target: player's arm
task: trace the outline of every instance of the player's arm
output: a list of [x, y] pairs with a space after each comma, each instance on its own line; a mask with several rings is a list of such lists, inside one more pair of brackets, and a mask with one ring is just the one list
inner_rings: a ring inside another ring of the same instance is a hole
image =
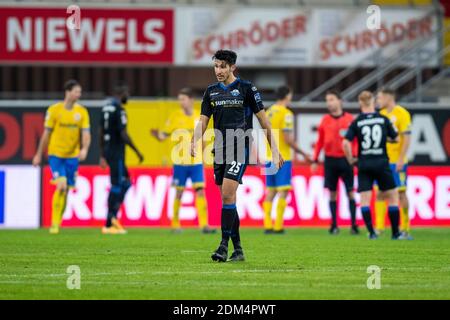
[[53, 107], [49, 107], [46, 112], [44, 124], [44, 131], [39, 142], [39, 144], [35, 155], [33, 158], [32, 163], [34, 166], [38, 166], [41, 164], [44, 151], [45, 150], [47, 149], [52, 132], [53, 128], [55, 127], [56, 121], [53, 111]]
[[272, 132], [271, 126], [267, 116], [264, 110], [261, 110], [255, 114], [261, 126], [264, 131], [265, 135], [272, 152], [272, 160], [276, 167], [277, 168], [281, 168], [284, 162], [284, 160], [281, 155], [278, 149], [274, 136]]
[[304, 158], [307, 162], [311, 162], [311, 160], [310, 156], [303, 151], [298, 145], [295, 140], [294, 135], [294, 117], [292, 112], [287, 112], [284, 116], [282, 121], [282, 125], [283, 131], [282, 129], [283, 138], [287, 145], [297, 153], [303, 156]]
[[210, 118], [207, 115], [201, 114], [198, 122], [194, 130], [194, 133], [191, 139], [191, 148], [190, 153], [191, 151], [191, 156], [194, 157], [196, 156], [196, 151], [198, 140], [202, 139], [203, 136], [208, 126]]
[[323, 119], [317, 130], [318, 134], [318, 138], [315, 144], [314, 152], [313, 157], [313, 162], [317, 164], [318, 160], [321, 150], [322, 151], [324, 144], [324, 136]]
[[399, 141], [398, 137], [398, 133], [397, 131], [394, 127], [391, 121], [386, 117], [385, 116], [386, 121], [385, 122], [387, 133], [387, 142], [390, 142], [395, 143]]
[[398, 137], [394, 138], [387, 137], [386, 142], [389, 143], [397, 143], [399, 142], [399, 138]]
[[399, 158], [396, 167], [397, 171], [401, 171], [403, 168], [404, 164], [404, 160], [408, 151], [410, 144], [411, 139], [410, 134], [411, 133], [402, 133], [403, 141], [402, 139], [402, 144], [400, 149]]
[[352, 145], [351, 141], [350, 141], [345, 138], [346, 139], [343, 139], [342, 145], [345, 156], [347, 160], [350, 165], [353, 165], [357, 163], [357, 158], [353, 157], [352, 146]]
[[356, 126], [356, 120], [352, 122], [352, 123], [349, 127], [345, 136], [342, 142], [342, 146], [344, 153], [345, 156], [347, 160], [350, 165], [354, 165], [357, 163], [358, 159], [353, 156], [353, 149], [352, 142], [356, 136], [357, 131]]
[[82, 129], [81, 138], [81, 147], [80, 151], [79, 158], [80, 161], [84, 161], [86, 159], [91, 142], [91, 136], [90, 129]]
[[132, 140], [127, 131], [127, 116], [125, 111], [123, 110], [119, 110], [121, 111], [116, 112], [116, 117], [120, 117], [117, 119], [118, 121], [120, 133], [120, 136], [123, 142], [131, 148], [136, 154], [139, 159], [140, 164], [144, 159], [142, 154], [135, 145]]
[[165, 132], [163, 132], [157, 129], [151, 129], [150, 131], [151, 135], [157, 139], [157, 140], [161, 142], [167, 139], [169, 136], [170, 135]]
[[402, 135], [402, 143], [400, 147], [399, 156], [396, 166], [396, 171], [400, 171], [403, 169], [406, 156], [410, 145], [411, 137], [410, 138], [411, 130], [411, 117], [409, 113], [406, 110], [401, 119], [401, 121], [399, 127], [399, 135]]
[[201, 112], [199, 120], [194, 129], [194, 133], [191, 139], [190, 152], [192, 157], [196, 157], [196, 151], [198, 140], [202, 139], [203, 141], [203, 136], [208, 126], [211, 115], [212, 117], [213, 111], [209, 93], [209, 89], [206, 89], [203, 96], [201, 104]]
[[145, 159], [144, 158], [142, 154], [138, 149], [133, 142], [126, 129], [125, 127], [121, 132], [121, 138], [123, 142], [127, 145], [135, 152], [139, 159], [139, 162], [141, 162]]
[[33, 158], [32, 163], [34, 166], [38, 166], [41, 164], [42, 160], [42, 156], [45, 150], [47, 149], [52, 130], [51, 128], [45, 128], [43, 133], [40, 139], [36, 153], [34, 157]]
[[103, 155], [104, 155], [104, 130], [103, 125], [102, 123], [99, 127], [99, 139], [100, 157], [99, 164], [101, 168], [106, 168], [107, 166], [107, 162]]
[[160, 142], [161, 142], [167, 139], [170, 135], [176, 128], [174, 126], [174, 114], [172, 113], [167, 120], [161, 130], [155, 128], [150, 130], [151, 135]]
[[86, 109], [84, 109], [81, 127], [81, 147], [79, 155], [79, 159], [80, 161], [84, 161], [86, 159], [91, 141], [90, 123], [89, 114]]
[[318, 160], [320, 153], [323, 148], [324, 144], [324, 133], [323, 122], [323, 118], [317, 130], [318, 132], [318, 138], [315, 144], [314, 149], [312, 160], [311, 169], [312, 173], [313, 172], [317, 171], [317, 166]]
[[304, 157], [304, 159], [308, 162], [312, 162], [312, 160], [310, 156], [299, 147], [295, 140], [293, 131], [291, 130], [284, 130], [283, 133], [283, 137], [285, 142], [297, 153]]
[[259, 123], [263, 130], [272, 152], [272, 161], [277, 169], [281, 168], [284, 162], [284, 160], [280, 153], [272, 131], [271, 125], [269, 120], [264, 109], [261, 96], [256, 87], [256, 86], [251, 85], [251, 87], [247, 88], [244, 101], [250, 108], [257, 118]]

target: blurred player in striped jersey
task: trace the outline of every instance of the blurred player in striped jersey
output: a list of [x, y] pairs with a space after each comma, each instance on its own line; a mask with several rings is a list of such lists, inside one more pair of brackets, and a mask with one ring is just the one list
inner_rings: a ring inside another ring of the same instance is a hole
[[[277, 102], [269, 108], [266, 113], [274, 132], [282, 136], [278, 137], [279, 145], [279, 150], [282, 156], [285, 161], [283, 166], [274, 174], [270, 174], [269, 170], [273, 167], [273, 163], [269, 160], [266, 164], [266, 181], [267, 193], [263, 204], [264, 212], [264, 226], [266, 234], [273, 233], [284, 233], [283, 224], [283, 217], [286, 206], [286, 198], [289, 192], [292, 188], [291, 184], [292, 170], [292, 162], [291, 149], [300, 154], [309, 162], [311, 158], [302, 150], [300, 149], [295, 141], [293, 129], [294, 127], [294, 116], [291, 110], [287, 109], [292, 100], [293, 94], [290, 88], [286, 86], [280, 86], [276, 92]], [[273, 200], [278, 193], [275, 224], [273, 226], [271, 215]], [[272, 153], [269, 146], [267, 149], [267, 160], [272, 158]]]
[[[203, 233], [213, 233], [217, 231], [208, 227], [208, 220], [207, 205], [204, 192], [205, 183], [204, 182], [204, 171], [202, 161], [202, 152], [199, 151], [193, 160], [188, 152], [186, 158], [181, 158], [172, 159], [175, 164], [173, 166], [173, 185], [176, 189], [176, 196], [173, 205], [173, 216], [171, 224], [174, 232], [179, 232], [181, 228], [179, 217], [179, 213], [183, 192], [186, 186], [187, 179], [190, 179], [196, 194], [195, 203], [198, 215], [198, 223]], [[189, 150], [191, 140], [196, 123], [200, 117], [200, 113], [193, 108], [194, 104], [193, 94], [191, 88], [185, 88], [179, 91], [178, 98], [181, 108], [172, 113], [161, 130], [152, 129], [151, 134], [159, 141], [163, 141], [170, 137], [174, 133], [180, 134], [186, 145], [183, 150]], [[178, 155], [175, 149], [172, 155]]]
[[32, 162], [36, 167], [42, 163], [42, 157], [44, 150], [48, 147], [48, 159], [53, 178], [52, 183], [56, 185], [56, 189], [53, 195], [52, 202], [52, 225], [50, 229], [50, 234], [58, 234], [67, 201], [68, 188], [75, 188], [75, 182], [79, 161], [83, 161], [86, 159], [91, 140], [89, 115], [86, 108], [76, 102], [81, 96], [82, 89], [80, 84], [75, 80], [69, 80], [64, 84], [65, 94], [64, 101], [55, 104], [49, 107], [47, 111], [44, 125], [45, 129], [40, 141], [36, 154]]
[[[382, 88], [377, 95], [377, 102], [380, 108], [380, 113], [388, 118], [392, 123], [394, 127], [398, 132], [399, 136], [399, 143], [387, 143], [387, 152], [389, 159], [390, 166], [399, 194], [401, 223], [400, 230], [403, 238], [411, 240], [413, 239], [410, 233], [410, 222], [408, 213], [409, 205], [408, 199], [406, 194], [407, 180], [407, 173], [408, 163], [407, 154], [410, 143], [411, 125], [411, 117], [409, 112], [403, 107], [397, 104], [395, 100], [395, 92], [387, 88]], [[386, 202], [378, 192], [376, 204], [376, 228], [379, 233], [383, 231], [385, 227], [386, 206]]]

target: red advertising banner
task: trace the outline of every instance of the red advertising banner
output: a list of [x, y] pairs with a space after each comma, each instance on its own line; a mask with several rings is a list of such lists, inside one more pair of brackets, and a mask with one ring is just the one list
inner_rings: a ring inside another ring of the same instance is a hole
[[[129, 170], [134, 184], [128, 192], [119, 215], [124, 225], [129, 226], [169, 226], [175, 192], [171, 186], [171, 169], [167, 168], [162, 169], [135, 168]], [[422, 167], [414, 166], [409, 168], [408, 189], [411, 222], [413, 226], [450, 226], [450, 167]], [[81, 166], [76, 188], [70, 192], [66, 210], [62, 225], [73, 227], [102, 226], [106, 218], [109, 181], [108, 171], [96, 166]], [[288, 197], [288, 204], [285, 214], [285, 226], [325, 226], [329, 224], [330, 214], [328, 206], [328, 192], [324, 189], [322, 172], [312, 176], [308, 167], [294, 167], [292, 183], [293, 188]], [[262, 202], [265, 194], [264, 177], [259, 167], [249, 167], [243, 179], [244, 183], [238, 190], [237, 204], [242, 226], [262, 226], [263, 216]], [[207, 186], [206, 191], [210, 223], [215, 226], [220, 226], [221, 201], [218, 188], [214, 184], [212, 169], [208, 168], [205, 172]], [[197, 216], [194, 203], [195, 195], [191, 188], [187, 188], [183, 196], [180, 217], [183, 226], [197, 226]], [[54, 186], [50, 184], [51, 173], [47, 166], [43, 174], [43, 226], [49, 226], [51, 222], [51, 202]], [[339, 192], [338, 207], [338, 221], [341, 226], [350, 224], [350, 215], [344, 192]], [[357, 216], [362, 225], [361, 215], [358, 208]]]
[[98, 63], [142, 63], [146, 64], [167, 63], [173, 63], [174, 31], [174, 9], [115, 9], [83, 8], [79, 11], [73, 10], [68, 13], [66, 8], [21, 8], [1, 7], [0, 14], [0, 61], [15, 62], [47, 62]]

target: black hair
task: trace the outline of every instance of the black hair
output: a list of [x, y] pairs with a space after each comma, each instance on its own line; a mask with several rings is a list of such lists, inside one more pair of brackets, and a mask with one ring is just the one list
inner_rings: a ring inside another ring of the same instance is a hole
[[64, 90], [67, 91], [71, 91], [74, 87], [79, 86], [81, 87], [80, 83], [76, 80], [72, 79], [67, 81], [66, 81], [64, 85]]
[[213, 55], [212, 59], [214, 60], [215, 59], [225, 61], [227, 64], [232, 65], [236, 65], [237, 55], [234, 51], [228, 50], [219, 50]]
[[186, 87], [179, 90], [178, 94], [183, 95], [185, 95], [190, 98], [193, 98], [193, 90], [191, 88], [187, 87]]
[[341, 94], [338, 90], [334, 89], [329, 89], [331, 90], [327, 90], [325, 96], [328, 95], [333, 95], [340, 100], [341, 100]]
[[284, 85], [277, 88], [275, 94], [277, 100], [282, 100], [286, 98], [286, 96], [290, 94], [291, 93], [291, 89], [287, 86]]

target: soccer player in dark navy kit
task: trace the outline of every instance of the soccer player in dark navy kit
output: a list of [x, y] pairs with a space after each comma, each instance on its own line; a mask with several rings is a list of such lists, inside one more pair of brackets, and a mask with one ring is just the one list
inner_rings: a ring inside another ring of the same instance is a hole
[[200, 120], [195, 130], [191, 143], [191, 155], [195, 156], [196, 145], [205, 132], [211, 117], [213, 117], [215, 134], [214, 147], [214, 171], [215, 183], [219, 186], [222, 200], [222, 212], [221, 221], [222, 239], [218, 248], [211, 256], [212, 260], [222, 262], [227, 261], [228, 255], [228, 244], [230, 237], [233, 243], [234, 251], [229, 260], [234, 261], [244, 261], [244, 256], [240, 241], [239, 228], [239, 218], [236, 208], [236, 193], [249, 160], [249, 150], [251, 143], [252, 118], [254, 113], [264, 131], [272, 151], [272, 157], [275, 169], [279, 169], [284, 161], [279, 152], [273, 137], [269, 121], [266, 116], [260, 94], [255, 86], [250, 82], [239, 79], [234, 74], [237, 56], [235, 52], [227, 50], [218, 50], [213, 57], [215, 74], [218, 81], [207, 88], [203, 97]]
[[[392, 239], [399, 239], [399, 200], [395, 182], [389, 165], [389, 161], [386, 150], [386, 143], [396, 141], [398, 134], [389, 119], [375, 111], [375, 102], [372, 93], [364, 90], [358, 97], [361, 109], [361, 113], [352, 123], [349, 128], [343, 141], [343, 146], [345, 155], [349, 163], [353, 165], [357, 163], [358, 167], [358, 189], [361, 199], [361, 210], [365, 224], [369, 232], [369, 239], [376, 239], [377, 237], [372, 225], [370, 206], [372, 189], [375, 181], [378, 183], [379, 189], [383, 196], [387, 201], [389, 206], [388, 210], [392, 231]], [[351, 142], [355, 137], [358, 142], [358, 158], [353, 158]]]
[[108, 199], [108, 213], [105, 227], [101, 230], [103, 234], [125, 234], [126, 230], [122, 226], [117, 218], [118, 211], [131, 184], [128, 171], [125, 165], [125, 145], [130, 146], [138, 156], [140, 162], [143, 162], [143, 157], [132, 141], [127, 132], [127, 117], [126, 112], [123, 106], [127, 102], [129, 94], [127, 85], [119, 84], [114, 89], [114, 96], [102, 109], [102, 115], [100, 129], [100, 145], [101, 151], [100, 165], [104, 168], [107, 164], [110, 169], [111, 188]]

